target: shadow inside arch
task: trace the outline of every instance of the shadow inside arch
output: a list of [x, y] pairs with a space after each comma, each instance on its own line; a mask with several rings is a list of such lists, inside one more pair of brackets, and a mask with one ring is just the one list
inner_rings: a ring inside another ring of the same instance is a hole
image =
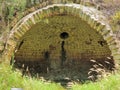
[[61, 85], [66, 87], [66, 86], [69, 82], [78, 83], [83, 83], [83, 84], [87, 81], [94, 81], [98, 80], [98, 79], [103, 77], [108, 74], [109, 74], [114, 71], [115, 67], [115, 65], [114, 61], [112, 57], [104, 57], [106, 58], [96, 59], [97, 60], [91, 59], [82, 59], [78, 61], [80, 62], [73, 62], [69, 60], [69, 62], [63, 63], [65, 64], [61, 67], [55, 69], [51, 68], [48, 67], [50, 67], [48, 63], [49, 62], [42, 61], [44, 62], [36, 61], [15, 61], [13, 65], [13, 68], [18, 69], [21, 71], [23, 76], [27, 75], [27, 76], [39, 78], [37, 79], [44, 79], [45, 81], [49, 81], [57, 83], [61, 83]]

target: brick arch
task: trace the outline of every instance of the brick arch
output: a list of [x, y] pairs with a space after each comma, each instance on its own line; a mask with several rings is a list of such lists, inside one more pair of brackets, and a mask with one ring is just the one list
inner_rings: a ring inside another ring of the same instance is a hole
[[12, 29], [9, 35], [9, 37], [6, 43], [6, 46], [2, 56], [4, 57], [4, 59], [10, 60], [11, 57], [14, 52], [15, 48], [17, 44], [17, 41], [34, 25], [42, 20], [46, 17], [52, 16], [60, 14], [65, 14], [77, 16], [79, 17], [87, 23], [98, 32], [102, 35], [104, 39], [108, 44], [109, 48], [111, 51], [112, 55], [115, 61], [116, 60], [120, 60], [120, 56], [119, 49], [118, 45], [112, 31], [107, 21], [104, 16], [103, 16], [101, 12], [100, 12], [95, 9], [88, 7], [90, 8], [77, 4], [52, 4], [54, 5], [50, 5], [41, 9], [36, 10], [35, 12], [31, 13], [28, 15], [24, 17], [17, 23], [16, 24]]

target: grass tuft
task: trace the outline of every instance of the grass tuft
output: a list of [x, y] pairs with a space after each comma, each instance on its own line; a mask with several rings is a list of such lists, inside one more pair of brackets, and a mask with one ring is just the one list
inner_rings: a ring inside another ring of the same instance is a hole
[[[46, 81], [43, 81], [39, 79], [35, 78], [28, 77], [26, 76], [22, 77], [21, 73], [19, 72], [21, 71], [15, 70], [17, 71], [13, 71], [11, 66], [7, 65], [6, 66], [3, 62], [1, 65], [0, 63], [0, 90], [9, 90], [13, 87], [19, 88], [23, 88], [25, 90], [65, 90], [65, 88], [64, 88], [59, 84], [54, 83]], [[112, 74], [109, 76], [103, 79], [96, 82], [91, 82], [89, 81], [83, 84], [77, 84], [73, 85], [71, 89], [69, 90], [120, 90], [120, 82], [119, 84], [120, 78], [120, 74], [118, 73], [114, 74]]]

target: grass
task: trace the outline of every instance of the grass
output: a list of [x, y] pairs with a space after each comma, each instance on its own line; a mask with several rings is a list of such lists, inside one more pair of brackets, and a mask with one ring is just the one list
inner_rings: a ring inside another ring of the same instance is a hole
[[114, 74], [116, 75], [111, 75], [99, 81], [94, 83], [92, 82], [91, 82], [81, 85], [78, 84], [73, 86], [73, 90], [120, 90], [120, 82], [119, 84], [120, 78], [120, 74]]
[[1, 65], [0, 63], [0, 90], [9, 90], [13, 87], [20, 88], [24, 88], [24, 90], [64, 90], [64, 88], [58, 84], [53, 83], [45, 82], [44, 81], [33, 78], [27, 77], [28, 76], [22, 77], [21, 78], [21, 73], [18, 71], [13, 71], [11, 67], [10, 66], [6, 66], [6, 65], [2, 63]]
[[[1, 63], [0, 66], [0, 90], [10, 90], [10, 88], [15, 87], [19, 88], [23, 88], [25, 90], [65, 90], [60, 84], [52, 83], [51, 81], [51, 83], [47, 81], [45, 83], [45, 81], [34, 78], [31, 78], [26, 76], [22, 77], [20, 72], [18, 71], [13, 71], [11, 67], [12, 66], [6, 65], [3, 63]], [[97, 82], [87, 82], [84, 84], [76, 84], [72, 86], [71, 90], [120, 90], [120, 82], [119, 84], [120, 78], [120, 74], [118, 73], [114, 74], [113, 76], [113, 74]]]

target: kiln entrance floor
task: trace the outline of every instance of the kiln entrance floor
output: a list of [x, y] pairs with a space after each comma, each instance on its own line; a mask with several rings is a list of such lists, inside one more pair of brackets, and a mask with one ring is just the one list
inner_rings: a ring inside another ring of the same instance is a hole
[[105, 74], [114, 70], [114, 60], [113, 60], [110, 58], [103, 58], [105, 59], [87, 60], [83, 60], [85, 59], [78, 61], [80, 62], [74, 63], [72, 63], [72, 64], [68, 62], [66, 63], [61, 67], [55, 68], [51, 68], [45, 63], [44, 62], [42, 63], [38, 61], [28, 61], [30, 62], [26, 61], [17, 61], [14, 63], [14, 67], [19, 68], [22, 72], [23, 75], [33, 76], [37, 76], [39, 78], [43, 77], [46, 80], [57, 81], [55, 82], [62, 80], [69, 80], [67, 81], [71, 80], [74, 81], [79, 82], [87, 80], [91, 80], [94, 81], [100, 77], [101, 77]]

